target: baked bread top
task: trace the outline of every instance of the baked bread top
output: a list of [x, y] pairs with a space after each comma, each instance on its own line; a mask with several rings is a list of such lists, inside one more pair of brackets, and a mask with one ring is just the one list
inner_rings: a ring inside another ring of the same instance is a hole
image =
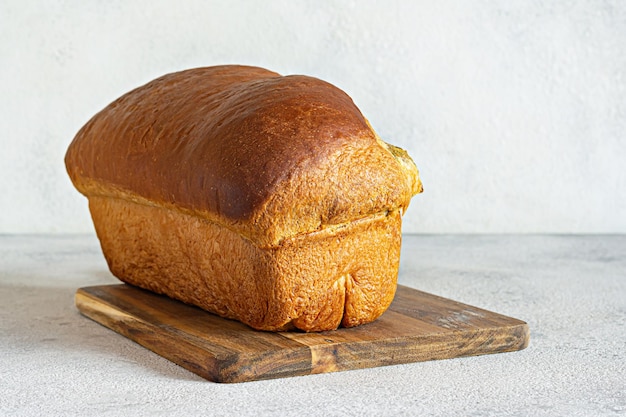
[[192, 69], [163, 76], [120, 97], [94, 116], [78, 133], [68, 149], [65, 160], [70, 178], [78, 190], [87, 196], [98, 195], [131, 199], [139, 203], [156, 205], [182, 211], [220, 224], [246, 237], [261, 247], [275, 247], [284, 239], [333, 227], [361, 218], [407, 207], [412, 196], [421, 191], [421, 184], [414, 164], [405, 152], [381, 141], [348, 95], [327, 82], [301, 75], [283, 76], [261, 68], [242, 66], [217, 66]]

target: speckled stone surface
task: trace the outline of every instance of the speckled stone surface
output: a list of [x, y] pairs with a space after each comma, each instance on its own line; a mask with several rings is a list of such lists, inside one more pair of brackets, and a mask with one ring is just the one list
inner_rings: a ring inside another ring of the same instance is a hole
[[239, 384], [217, 384], [206, 381], [113, 332], [81, 316], [73, 305], [73, 295], [77, 287], [118, 282], [109, 273], [93, 235], [62, 236], [0, 236], [0, 415], [36, 416], [47, 415], [137, 415], [339, 416], [422, 415], [459, 416], [606, 416], [626, 414], [626, 236], [539, 236], [527, 235], [405, 236], [399, 283], [528, 321], [531, 331], [530, 347], [518, 352]]

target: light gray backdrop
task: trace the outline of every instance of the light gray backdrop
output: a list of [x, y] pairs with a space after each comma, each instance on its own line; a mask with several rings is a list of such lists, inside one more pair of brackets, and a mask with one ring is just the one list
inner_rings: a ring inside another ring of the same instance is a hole
[[65, 173], [63, 155], [74, 134], [92, 115], [121, 94], [164, 73], [199, 66], [233, 63], [262, 66], [286, 74], [298, 73], [316, 76], [333, 83], [349, 93], [384, 139], [409, 150], [421, 171], [426, 192], [415, 198], [405, 217], [404, 231], [422, 233], [468, 233], [533, 232], [584, 233], [626, 232], [626, 1], [568, 1], [190, 1], [139, 0], [131, 1], [43, 1], [5, 0], [0, 3], [0, 233], [57, 233], [93, 231], [84, 198], [73, 189]]

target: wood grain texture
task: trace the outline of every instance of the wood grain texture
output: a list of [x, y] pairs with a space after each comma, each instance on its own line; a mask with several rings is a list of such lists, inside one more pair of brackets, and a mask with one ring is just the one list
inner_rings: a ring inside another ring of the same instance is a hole
[[214, 382], [240, 382], [320, 373], [520, 350], [526, 347], [529, 341], [529, 328], [523, 321], [399, 285], [397, 294], [389, 310], [375, 322], [357, 327], [317, 333], [287, 332], [276, 333], [256, 331], [241, 323], [216, 316], [202, 310], [156, 294], [123, 284], [79, 288], [74, 299], [81, 313], [196, 374]]

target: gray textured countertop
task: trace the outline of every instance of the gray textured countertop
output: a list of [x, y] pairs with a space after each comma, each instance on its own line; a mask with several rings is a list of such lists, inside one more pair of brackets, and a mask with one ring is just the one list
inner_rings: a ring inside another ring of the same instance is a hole
[[521, 319], [530, 324], [531, 344], [524, 351], [239, 384], [217, 384], [206, 381], [79, 314], [72, 301], [77, 287], [117, 282], [108, 271], [94, 236], [0, 236], [0, 415], [40, 416], [45, 415], [200, 415], [361, 416], [365, 415], [518, 416], [593, 416], [626, 414], [626, 236], [405, 236], [399, 282], [414, 288]]

